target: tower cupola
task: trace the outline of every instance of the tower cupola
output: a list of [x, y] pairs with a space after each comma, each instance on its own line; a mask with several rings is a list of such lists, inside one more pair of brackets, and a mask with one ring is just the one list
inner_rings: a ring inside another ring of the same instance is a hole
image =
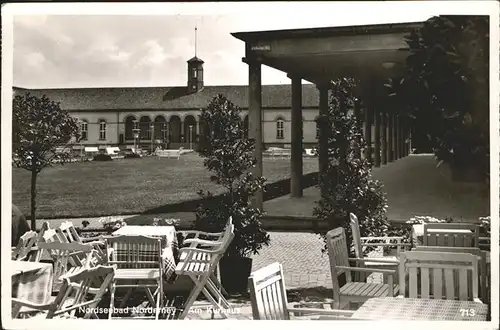
[[189, 93], [193, 93], [197, 92], [202, 89], [204, 85], [203, 80], [203, 67], [204, 61], [197, 57], [197, 27], [195, 27], [195, 36], [194, 40], [195, 48], [194, 57], [187, 61], [188, 67], [188, 89]]

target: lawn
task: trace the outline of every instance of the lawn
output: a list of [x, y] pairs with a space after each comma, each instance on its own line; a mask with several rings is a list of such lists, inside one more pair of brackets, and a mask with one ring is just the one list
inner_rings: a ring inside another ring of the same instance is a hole
[[[45, 169], [39, 175], [37, 187], [38, 192], [37, 203], [37, 218], [86, 217], [121, 214], [137, 214], [164, 205], [197, 198], [197, 190], [208, 190], [214, 193], [222, 192], [221, 188], [210, 181], [210, 174], [203, 166], [203, 159], [194, 153], [181, 156], [180, 160], [151, 157], [140, 159], [120, 159], [109, 162], [72, 163]], [[30, 215], [30, 173], [24, 169], [13, 168], [12, 200], [25, 214]], [[290, 177], [290, 159], [268, 159], [264, 158], [264, 175], [269, 183]], [[317, 172], [317, 158], [304, 158], [304, 173]]]

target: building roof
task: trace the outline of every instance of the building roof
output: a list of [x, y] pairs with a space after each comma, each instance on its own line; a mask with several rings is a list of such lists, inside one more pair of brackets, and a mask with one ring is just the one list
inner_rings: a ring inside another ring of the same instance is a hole
[[[177, 110], [200, 109], [206, 107], [215, 95], [222, 94], [236, 105], [243, 109], [248, 109], [248, 86], [207, 86], [195, 93], [188, 93], [187, 87], [162, 87], [90, 88], [44, 89], [37, 89], [13, 88], [19, 92], [31, 94], [40, 97], [45, 94], [50, 100], [60, 103], [62, 109], [69, 111], [97, 111], [160, 110]], [[262, 108], [278, 108], [287, 109], [291, 107], [291, 85], [262, 85]], [[302, 95], [302, 101], [303, 107], [317, 107], [319, 103], [319, 93], [314, 84], [303, 84]]]
[[311, 38], [330, 37], [341, 36], [364, 35], [411, 32], [412, 30], [421, 28], [425, 22], [410, 22], [408, 23], [394, 23], [384, 24], [362, 25], [331, 27], [309, 28], [297, 29], [277, 30], [242, 32], [237, 32], [231, 33], [232, 36], [246, 42], [250, 42], [258, 40], [280, 39], [303, 38]]
[[193, 62], [202, 63], [202, 64], [205, 62], [196, 56], [195, 56], [186, 62], [190, 63]]

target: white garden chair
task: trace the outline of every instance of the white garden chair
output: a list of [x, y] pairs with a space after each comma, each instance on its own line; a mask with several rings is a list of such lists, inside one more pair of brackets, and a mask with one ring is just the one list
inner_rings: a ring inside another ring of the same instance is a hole
[[[487, 273], [487, 269], [486, 252], [481, 250], [478, 248], [468, 248], [452, 247], [430, 246], [417, 246], [412, 251], [430, 252], [434, 252], [457, 253], [468, 253], [479, 257], [478, 262], [479, 289], [479, 296], [482, 302], [489, 302], [489, 287], [487, 278], [490, 276]], [[457, 276], [455, 276], [455, 282], [458, 283], [457, 280]], [[469, 281], [472, 281], [472, 278], [469, 278]]]
[[[394, 284], [394, 277], [397, 272], [393, 269], [380, 269], [350, 266], [350, 262], [356, 262], [365, 261], [361, 258], [348, 258], [348, 251], [347, 242], [344, 228], [340, 227], [329, 231], [326, 235], [331, 274], [333, 285], [333, 295], [334, 301], [333, 305], [335, 309], [343, 308], [353, 303], [360, 303], [365, 301], [370, 298], [381, 297], [392, 297], [398, 293], [399, 288], [397, 284]], [[375, 272], [387, 274], [388, 283], [368, 283], [353, 280], [353, 272], [358, 272], [371, 273]], [[338, 277], [345, 273], [345, 284], [340, 288]]]
[[[359, 267], [366, 267], [380, 269], [393, 269], [397, 272], [399, 267], [399, 261], [398, 257], [402, 248], [405, 249], [409, 248], [412, 244], [402, 243], [403, 237], [394, 236], [394, 237], [387, 236], [383, 237], [361, 237], [359, 224], [359, 220], [355, 214], [350, 213], [350, 224], [353, 238], [353, 242], [356, 258], [363, 259], [358, 264]], [[380, 248], [389, 247], [396, 246], [397, 251], [395, 256], [382, 256], [375, 258], [369, 258], [365, 256], [366, 248], [371, 246]], [[399, 279], [396, 272], [396, 274], [394, 278], [396, 284]], [[365, 278], [365, 274], [359, 274], [360, 280]], [[384, 283], [387, 280], [385, 275]]]
[[97, 263], [104, 263], [107, 259], [107, 253], [104, 247], [104, 236], [99, 236], [87, 238], [81, 237], [78, 233], [72, 222], [68, 221], [64, 221], [56, 230], [56, 233], [65, 241], [70, 243], [74, 242], [78, 243], [91, 245], [96, 251], [94, 257], [98, 258], [99, 262]]
[[281, 263], [273, 263], [252, 273], [248, 280], [253, 318], [255, 320], [290, 320], [290, 314], [292, 313], [298, 316], [307, 315], [320, 315], [328, 316], [329, 319], [348, 319], [353, 315], [353, 311], [330, 309], [293, 307], [294, 303], [290, 304], [287, 301], [287, 296], [282, 267]]
[[39, 244], [40, 254], [47, 250], [53, 259], [53, 272], [54, 276], [53, 287], [53, 291], [59, 290], [63, 280], [63, 276], [81, 271], [98, 265], [94, 262], [93, 253], [95, 252], [91, 246], [79, 243], [41, 242]]
[[[14, 260], [25, 260], [33, 250], [36, 246], [36, 243], [38, 239], [38, 234], [34, 231], [28, 231], [21, 236], [17, 246], [12, 250], [12, 254], [11, 259]], [[31, 257], [33, 261], [37, 257]], [[35, 252], [36, 255], [36, 251]]]
[[423, 246], [439, 246], [462, 247], [479, 247], [479, 226], [475, 224], [461, 223], [425, 223], [423, 226]]
[[[163, 307], [163, 277], [164, 265], [162, 255], [161, 239], [144, 236], [135, 236], [124, 235], [120, 236], [105, 237], [106, 248], [111, 251], [111, 257], [108, 264], [117, 266], [114, 278], [111, 285], [111, 297], [108, 318], [112, 319], [115, 301], [115, 292], [117, 288], [140, 289], [145, 290], [148, 299], [155, 312], [154, 319], [158, 320], [160, 312], [160, 307]], [[151, 288], [155, 288], [155, 293], [151, 293]], [[127, 302], [124, 298], [122, 306]], [[129, 298], [128, 293], [124, 297]], [[156, 299], [152, 296], [155, 295]]]
[[217, 267], [220, 260], [234, 237], [234, 225], [227, 226], [221, 243], [217, 247], [210, 249], [203, 249], [196, 247], [182, 247], [179, 252], [181, 261], [177, 265], [175, 271], [177, 275], [186, 275], [190, 277], [194, 284], [194, 286], [184, 305], [184, 309], [179, 318], [184, 319], [187, 315], [191, 307], [200, 293], [202, 292], [213, 306], [220, 311], [222, 316], [227, 317], [227, 311], [230, 307], [230, 305], [221, 293], [214, 280], [213, 274]]
[[[52, 302], [45, 304], [36, 304], [28, 301], [12, 298], [12, 302], [13, 308], [12, 317], [17, 318], [20, 314], [21, 308], [26, 307], [37, 310], [47, 312], [46, 318], [51, 319], [69, 312], [70, 316], [74, 317], [76, 311], [82, 308], [86, 308], [83, 318], [87, 319], [95, 315], [95, 308], [101, 300], [107, 289], [114, 275], [114, 267], [99, 266], [94, 268], [84, 269], [78, 272], [63, 277], [63, 282], [60, 290], [57, 296]], [[92, 287], [98, 283], [99, 287]], [[89, 299], [89, 294], [94, 297]]]
[[[459, 253], [437, 252], [409, 251], [401, 254], [400, 258], [400, 297], [431, 299], [460, 300], [477, 302], [482, 303], [478, 296], [478, 256], [467, 253]], [[408, 273], [408, 293], [405, 278], [405, 273]]]

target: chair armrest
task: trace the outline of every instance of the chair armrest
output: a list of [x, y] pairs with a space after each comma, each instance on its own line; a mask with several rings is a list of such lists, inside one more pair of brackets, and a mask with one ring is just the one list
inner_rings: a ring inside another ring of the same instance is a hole
[[396, 270], [386, 269], [369, 268], [361, 267], [355, 267], [339, 266], [334, 267], [342, 270], [346, 270], [362, 272], [374, 272], [392, 274], [396, 274]]
[[390, 260], [379, 258], [349, 258], [349, 260], [357, 261], [372, 262], [382, 263], [395, 265], [399, 265], [399, 260]]
[[84, 243], [90, 244], [95, 243], [99, 243], [104, 244], [104, 236], [97, 236], [95, 237], [89, 237], [85, 238], [81, 237], [81, 242]]
[[198, 248], [190, 247], [184, 247], [180, 249], [179, 250], [179, 255], [183, 252], [200, 252], [210, 254], [218, 254], [218, 251], [216, 250], [210, 250]]
[[212, 241], [200, 239], [195, 239], [191, 238], [183, 241], [183, 244], [196, 243], [196, 245], [216, 246], [220, 245], [223, 242], [216, 241]]
[[224, 232], [218, 233], [211, 233], [194, 230], [188, 230], [184, 231], [177, 231], [177, 233], [181, 233], [184, 236], [191, 235], [189, 234], [193, 234], [196, 236], [192, 238], [197, 238], [201, 235], [207, 236], [210, 237], [218, 237], [223, 236]]
[[12, 299], [12, 303], [18, 305], [35, 309], [40, 310], [48, 310], [51, 306], [52, 305], [51, 303], [45, 304], [38, 304], [30, 302], [25, 300], [21, 300], [16, 298], [10, 298]]
[[349, 317], [353, 315], [355, 311], [343, 310], [331, 309], [309, 308], [301, 308], [289, 307], [291, 308], [287, 308], [288, 312], [293, 313], [312, 314], [333, 315], [344, 316]]

